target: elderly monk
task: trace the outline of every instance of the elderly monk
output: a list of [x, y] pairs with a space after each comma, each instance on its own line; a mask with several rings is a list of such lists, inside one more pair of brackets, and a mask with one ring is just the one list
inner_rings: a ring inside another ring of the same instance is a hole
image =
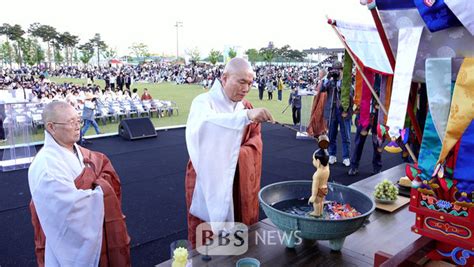
[[75, 109], [66, 102], [52, 102], [46, 106], [43, 112], [43, 119], [45, 127], [45, 140], [43, 148], [38, 152], [29, 169], [28, 177], [32, 200], [30, 207], [32, 215], [32, 221], [35, 232], [35, 250], [38, 266], [130, 266], [130, 241], [121, 207], [121, 191], [120, 180], [111, 163], [105, 155], [85, 149], [75, 144], [80, 138], [80, 119]]
[[251, 104], [244, 99], [253, 84], [254, 73], [249, 63], [241, 58], [234, 58], [227, 63], [220, 81], [216, 80], [209, 92], [197, 96], [192, 103], [186, 129], [186, 142], [190, 160], [187, 165], [186, 178], [186, 198], [188, 214], [188, 239], [195, 247], [196, 243], [196, 227], [203, 222], [241, 222], [247, 225], [257, 223], [259, 214], [258, 199], [262, 161], [262, 146], [260, 122], [274, 121], [268, 109], [258, 108], [253, 109]]

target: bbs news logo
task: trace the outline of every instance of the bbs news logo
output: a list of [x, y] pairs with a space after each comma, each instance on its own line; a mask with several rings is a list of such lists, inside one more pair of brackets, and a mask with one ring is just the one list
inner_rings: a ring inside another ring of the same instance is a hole
[[196, 229], [196, 250], [203, 255], [241, 255], [248, 251], [248, 228], [245, 224], [233, 222], [213, 222], [209, 223], [201, 223]]
[[201, 223], [196, 229], [196, 250], [203, 255], [241, 255], [246, 253], [250, 245], [257, 246], [261, 244], [279, 246], [291, 244], [291, 246], [301, 245], [303, 239], [299, 230], [293, 231], [289, 233], [276, 230], [254, 231], [249, 235], [249, 229], [247, 225], [241, 223], [231, 222], [214, 222], [212, 223]]

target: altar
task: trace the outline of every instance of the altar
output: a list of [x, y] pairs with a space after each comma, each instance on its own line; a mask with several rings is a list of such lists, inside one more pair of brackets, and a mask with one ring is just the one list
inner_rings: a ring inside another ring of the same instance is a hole
[[[234, 266], [239, 259], [249, 257], [259, 260], [262, 266], [371, 266], [375, 264], [376, 253], [382, 251], [386, 255], [395, 255], [417, 240], [420, 236], [410, 231], [416, 216], [408, 210], [408, 205], [392, 213], [375, 210], [366, 224], [360, 229], [347, 237], [341, 252], [330, 251], [329, 241], [315, 241], [305, 240], [293, 249], [289, 249], [278, 240], [281, 233], [269, 219], [265, 219], [249, 227], [249, 246], [247, 252], [242, 255], [234, 256], [212, 256], [211, 260], [207, 262], [202, 260], [202, 256], [196, 250], [192, 250], [192, 266]], [[374, 185], [385, 179], [395, 182], [403, 175], [406, 167], [402, 164], [353, 184], [352, 187], [370, 196], [373, 191]], [[172, 259], [157, 265], [162, 267], [171, 265]], [[266, 236], [266, 242], [262, 242], [261, 236]]]

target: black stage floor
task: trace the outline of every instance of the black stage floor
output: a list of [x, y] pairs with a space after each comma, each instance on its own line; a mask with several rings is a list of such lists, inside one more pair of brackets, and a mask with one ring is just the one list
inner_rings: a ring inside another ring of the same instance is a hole
[[[102, 152], [108, 155], [121, 178], [123, 194], [122, 202], [128, 228], [132, 241], [132, 266], [152, 266], [170, 258], [169, 245], [173, 240], [187, 238], [186, 211], [184, 189], [185, 168], [188, 158], [185, 142], [185, 130], [183, 128], [158, 132], [158, 138], [132, 141], [127, 141], [117, 136], [93, 140], [93, 144], [89, 145], [90, 149]], [[0, 173], [0, 262], [0, 266], [35, 266], [33, 235], [30, 213], [28, 207], [31, 198], [28, 187], [27, 170]], [[296, 140], [294, 132], [277, 125], [264, 125], [262, 131], [264, 145], [263, 156], [262, 187], [271, 183], [287, 180], [310, 180], [315, 170], [311, 162], [312, 153], [316, 147], [315, 142], [310, 140]], [[372, 169], [372, 146], [368, 137], [360, 165], [360, 174], [355, 177], [347, 176], [348, 168], [342, 165], [340, 139], [338, 148], [339, 152], [338, 163], [331, 166], [331, 180], [343, 184], [347, 185], [370, 176]], [[396, 166], [402, 162], [400, 154], [391, 154], [383, 153], [383, 170]], [[263, 211], [260, 219], [264, 218]]]

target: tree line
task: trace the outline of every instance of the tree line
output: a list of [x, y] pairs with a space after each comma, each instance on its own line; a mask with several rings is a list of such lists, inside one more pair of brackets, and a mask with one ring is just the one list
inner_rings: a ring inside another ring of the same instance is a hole
[[[107, 59], [116, 57], [117, 53], [114, 49], [109, 48], [98, 32], [89, 40], [81, 44], [79, 42], [79, 37], [68, 32], [59, 32], [55, 27], [38, 23], [33, 23], [25, 31], [19, 24], [11, 25], [7, 23], [3, 23], [0, 27], [0, 36], [6, 36], [6, 41], [1, 44], [0, 49], [0, 61], [11, 66], [13, 62], [21, 66], [34, 66], [46, 62], [50, 68], [53, 62], [58, 65], [66, 64], [71, 65], [81, 63], [86, 64], [90, 61], [92, 57], [97, 56], [97, 62], [100, 62], [100, 56]], [[40, 42], [45, 43], [46, 51], [41, 47]]]
[[[245, 51], [245, 53], [248, 57], [248, 59], [253, 65], [257, 62], [266, 62], [270, 64], [273, 62], [285, 62], [283, 63], [301, 62], [305, 61], [307, 54], [304, 52], [295, 49], [291, 49], [290, 45], [285, 45], [280, 48], [274, 47], [271, 42], [267, 47], [263, 47], [259, 49], [252, 48]], [[208, 57], [203, 60], [215, 64], [218, 62], [222, 62], [224, 57], [221, 51], [214, 49], [212, 49], [209, 53]], [[189, 57], [191, 61], [197, 62], [197, 61], [201, 60], [200, 53], [197, 47], [186, 51], [186, 53]], [[229, 58], [234, 58], [237, 54], [236, 48], [230, 48], [226, 56]]]
[[[117, 52], [106, 44], [98, 32], [92, 38], [85, 42], [81, 43], [79, 37], [68, 32], [60, 32], [55, 27], [38, 23], [31, 24], [28, 29], [24, 30], [19, 24], [11, 25], [7, 23], [3, 23], [0, 27], [0, 37], [5, 36], [6, 41], [0, 44], [0, 63], [12, 66], [13, 62], [21, 66], [32, 66], [46, 63], [49, 68], [54, 63], [56, 65], [76, 65], [81, 62], [86, 65], [93, 57], [97, 57], [97, 64], [99, 64], [101, 56], [104, 59], [111, 59], [117, 57]], [[250, 62], [266, 62], [271, 64], [273, 62], [303, 62], [307, 54], [301, 51], [293, 49], [288, 45], [277, 48], [270, 42], [269, 46], [258, 49], [248, 49], [245, 52]], [[143, 43], [134, 43], [129, 49], [136, 58], [144, 60], [151, 56], [147, 45]], [[224, 55], [218, 50], [212, 49], [209, 54], [204, 60], [214, 64], [218, 62], [223, 62]], [[185, 51], [192, 61], [196, 62], [202, 60], [198, 47]], [[231, 58], [237, 55], [235, 48], [230, 48], [225, 56]]]

